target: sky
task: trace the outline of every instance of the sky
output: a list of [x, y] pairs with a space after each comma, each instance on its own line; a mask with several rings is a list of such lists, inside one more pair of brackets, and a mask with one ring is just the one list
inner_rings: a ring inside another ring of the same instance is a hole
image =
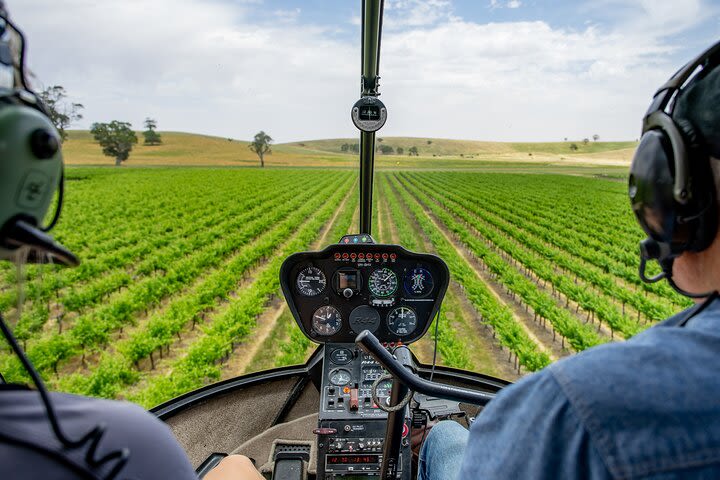
[[[358, 133], [350, 121], [350, 109], [360, 94], [360, 0], [5, 0], [11, 16], [28, 38], [28, 63], [36, 77], [35, 86], [63, 85], [71, 101], [84, 104], [84, 119], [73, 128], [87, 128], [94, 122], [126, 120], [139, 130], [145, 117], [156, 119], [160, 130], [192, 132], [246, 140], [262, 129], [280, 143], [312, 139], [355, 137]], [[682, 65], [720, 38], [720, 0], [386, 0], [380, 66], [381, 98], [388, 108], [388, 121], [378, 135], [448, 138], [497, 141], [559, 141], [599, 135], [601, 140], [634, 140], [639, 136], [641, 119], [655, 90]]]

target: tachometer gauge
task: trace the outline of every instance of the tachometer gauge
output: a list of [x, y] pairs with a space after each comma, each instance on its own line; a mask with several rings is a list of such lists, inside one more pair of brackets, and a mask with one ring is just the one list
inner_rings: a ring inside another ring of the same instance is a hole
[[313, 329], [318, 335], [327, 336], [333, 335], [341, 329], [342, 323], [341, 313], [334, 307], [327, 305], [317, 309], [313, 315], [312, 324]]
[[398, 279], [396, 274], [390, 269], [385, 267], [376, 270], [369, 276], [368, 285], [369, 289], [372, 294], [377, 297], [388, 297], [392, 295], [396, 292], [398, 284]]
[[329, 380], [331, 384], [338, 386], [343, 386], [348, 384], [352, 379], [351, 375], [349, 371], [345, 369], [337, 369], [329, 373]]
[[303, 296], [311, 297], [319, 295], [325, 288], [327, 282], [324, 273], [319, 268], [311, 266], [304, 269], [299, 273], [296, 282], [297, 289]]
[[416, 268], [406, 273], [404, 280], [404, 287], [406, 292], [413, 297], [425, 297], [431, 292], [434, 286], [433, 278], [430, 272], [424, 268]]
[[388, 314], [387, 321], [387, 325], [389, 330], [396, 335], [401, 336], [405, 336], [414, 332], [417, 326], [417, 315], [410, 307], [401, 306], [394, 309]]

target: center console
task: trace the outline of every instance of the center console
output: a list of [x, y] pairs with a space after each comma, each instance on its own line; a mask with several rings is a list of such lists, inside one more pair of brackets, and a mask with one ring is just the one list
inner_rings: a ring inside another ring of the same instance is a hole
[[[292, 255], [282, 265], [280, 275], [282, 289], [290, 309], [299, 327], [310, 340], [325, 344], [321, 385], [321, 401], [318, 426], [315, 432], [318, 436], [317, 479], [377, 479], [382, 461], [388, 414], [380, 406], [390, 406], [392, 380], [380, 381], [376, 389], [376, 403], [373, 399], [372, 386], [385, 372], [372, 357], [362, 352], [354, 343], [355, 338], [362, 330], [369, 330], [390, 349], [398, 345], [409, 344], [421, 338], [427, 331], [440, 306], [449, 282], [449, 274], [446, 264], [437, 256], [410, 252], [399, 246], [374, 244], [369, 236], [345, 236], [339, 244], [332, 245], [319, 252], [305, 252]], [[410, 478], [410, 427], [409, 410], [407, 406], [399, 413], [405, 416], [397, 478]]]

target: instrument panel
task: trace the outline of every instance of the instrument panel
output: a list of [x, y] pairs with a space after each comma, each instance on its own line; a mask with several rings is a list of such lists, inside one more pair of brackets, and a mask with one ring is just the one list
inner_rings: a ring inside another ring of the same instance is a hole
[[306, 252], [290, 255], [281, 266], [280, 279], [283, 292], [296, 321], [306, 336], [316, 343], [351, 343], [363, 329], [371, 330], [382, 342], [411, 343], [424, 336], [441, 304], [449, 283], [449, 270], [438, 256], [411, 252], [397, 245], [343, 243], [330, 246], [319, 252]]

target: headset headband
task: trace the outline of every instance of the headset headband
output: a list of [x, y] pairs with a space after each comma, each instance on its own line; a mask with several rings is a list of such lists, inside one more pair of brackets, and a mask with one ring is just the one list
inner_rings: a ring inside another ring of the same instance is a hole
[[655, 93], [652, 102], [643, 120], [642, 133], [655, 129], [660, 129], [666, 132], [674, 152], [674, 160], [675, 174], [673, 192], [675, 200], [682, 205], [686, 205], [690, 200], [688, 163], [682, 160], [687, 158], [687, 151], [682, 134], [669, 114], [665, 111], [677, 92], [683, 87], [690, 77], [697, 72], [698, 67], [705, 67], [709, 61], [713, 61], [715, 55], [720, 54], [720, 41], [683, 66], [661, 87]]

